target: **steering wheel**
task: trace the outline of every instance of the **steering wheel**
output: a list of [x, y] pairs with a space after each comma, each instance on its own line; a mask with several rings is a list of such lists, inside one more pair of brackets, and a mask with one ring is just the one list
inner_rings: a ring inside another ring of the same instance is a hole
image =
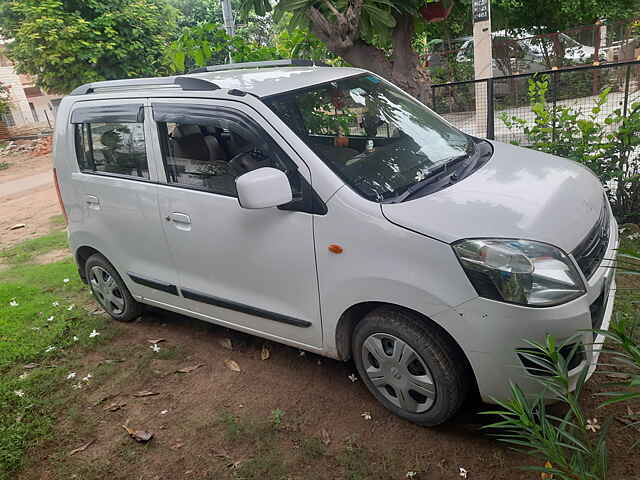
[[249, 149], [251, 150], [246, 150], [235, 155], [229, 162], [229, 166], [231, 171], [236, 177], [255, 169], [267, 166], [271, 166], [272, 163], [269, 158], [260, 151], [256, 149]]

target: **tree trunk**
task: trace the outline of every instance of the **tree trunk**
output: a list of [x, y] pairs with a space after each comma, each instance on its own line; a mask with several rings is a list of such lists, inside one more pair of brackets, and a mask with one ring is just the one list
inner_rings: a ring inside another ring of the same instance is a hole
[[419, 55], [414, 49], [411, 42], [414, 32], [414, 19], [408, 15], [396, 15], [396, 24], [392, 34], [393, 48], [391, 54], [362, 40], [359, 36], [358, 24], [363, 0], [353, 0], [344, 13], [331, 10], [336, 18], [330, 22], [318, 8], [310, 7], [307, 14], [311, 22], [311, 30], [327, 47], [331, 52], [341, 57], [353, 66], [371, 71], [390, 81], [427, 105], [431, 95], [431, 80], [428, 70], [421, 65]]

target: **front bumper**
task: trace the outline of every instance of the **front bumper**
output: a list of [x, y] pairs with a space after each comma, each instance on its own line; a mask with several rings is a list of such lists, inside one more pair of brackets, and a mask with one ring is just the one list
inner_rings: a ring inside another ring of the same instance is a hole
[[605, 335], [595, 335], [589, 329], [607, 330], [612, 316], [615, 294], [614, 262], [618, 241], [618, 230], [616, 221], [611, 218], [609, 243], [603, 262], [589, 280], [586, 294], [568, 303], [554, 307], [534, 308], [513, 305], [477, 297], [439, 315], [433, 320], [449, 325], [457, 325], [454, 335], [467, 355], [475, 374], [480, 394], [484, 402], [493, 403], [511, 398], [510, 383], [518, 384], [525, 394], [535, 394], [541, 391], [541, 384], [529, 375], [516, 352], [516, 348], [529, 347], [525, 340], [543, 342], [547, 334], [554, 336], [558, 342], [579, 334], [584, 348], [584, 359], [570, 371], [571, 380], [575, 381], [582, 369], [588, 366], [590, 376], [595, 371]]

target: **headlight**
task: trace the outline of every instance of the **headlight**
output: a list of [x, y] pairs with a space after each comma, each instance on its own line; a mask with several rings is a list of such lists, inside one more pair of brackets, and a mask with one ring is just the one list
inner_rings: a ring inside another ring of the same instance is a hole
[[584, 284], [579, 273], [567, 255], [559, 249], [550, 245], [526, 240], [486, 239], [473, 239], [458, 241], [452, 246], [471, 282], [479, 295], [486, 298], [529, 306], [550, 306], [565, 303], [585, 293]]

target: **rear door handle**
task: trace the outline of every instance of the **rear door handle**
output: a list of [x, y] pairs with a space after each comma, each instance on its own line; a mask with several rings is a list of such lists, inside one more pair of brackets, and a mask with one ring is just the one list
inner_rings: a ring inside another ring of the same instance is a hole
[[186, 230], [190, 230], [191, 226], [191, 220], [189, 215], [177, 212], [169, 213], [165, 218], [166, 221], [172, 222], [177, 229]]
[[99, 210], [100, 208], [100, 202], [97, 196], [87, 194], [86, 196], [85, 194], [85, 199], [86, 205], [90, 208], [95, 210]]

